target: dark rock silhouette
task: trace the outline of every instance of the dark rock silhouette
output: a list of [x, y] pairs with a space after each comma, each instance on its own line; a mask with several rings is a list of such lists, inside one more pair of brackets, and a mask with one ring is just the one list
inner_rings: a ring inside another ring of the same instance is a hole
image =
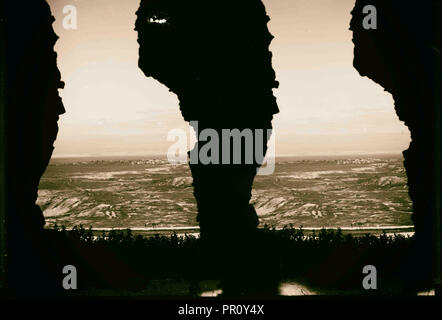
[[7, 237], [8, 253], [8, 276], [7, 283], [12, 293], [21, 294], [36, 292], [40, 295], [45, 293], [45, 288], [61, 287], [61, 267], [57, 266], [49, 248], [51, 247], [43, 235], [44, 217], [36, 202], [39, 181], [49, 162], [58, 130], [57, 122], [59, 115], [65, 112], [58, 90], [63, 87], [56, 61], [57, 56], [53, 49], [57, 38], [51, 25], [55, 19], [51, 14], [48, 4], [43, 0], [24, 2], [20, 1], [7, 1], [3, 4], [5, 17], [4, 24], [6, 31], [5, 36], [6, 62], [6, 120], [7, 145], [6, 154], [7, 217], [8, 231]]
[[[393, 95], [397, 116], [409, 128], [412, 140], [408, 149], [403, 152], [404, 164], [408, 178], [409, 194], [413, 202], [413, 219], [416, 232], [416, 254], [410, 263], [412, 271], [417, 278], [428, 279], [433, 271], [430, 266], [435, 263], [435, 244], [441, 240], [436, 238], [436, 215], [440, 214], [435, 206], [437, 197], [441, 197], [437, 186], [440, 182], [440, 177], [437, 173], [440, 159], [440, 128], [437, 128], [435, 119], [440, 116], [440, 82], [436, 82], [440, 74], [441, 49], [440, 44], [440, 28], [437, 24], [441, 17], [441, 2], [437, 0], [428, 0], [416, 2], [393, 0], [357, 0], [352, 13], [351, 29], [353, 33], [354, 51], [354, 66], [362, 76], [367, 76]], [[364, 30], [362, 22], [364, 17], [363, 8], [367, 5], [374, 5], [377, 10], [377, 30]]]
[[[142, 0], [138, 14], [137, 27], [140, 45], [140, 66], [147, 76], [152, 76], [178, 95], [183, 116], [186, 121], [198, 120], [200, 130], [207, 128], [271, 128], [272, 116], [279, 111], [271, 89], [277, 86], [268, 47], [272, 38], [267, 29], [268, 18], [261, 0], [219, 1]], [[35, 205], [39, 180], [49, 161], [58, 129], [57, 120], [64, 109], [57, 90], [62, 87], [53, 47], [57, 38], [52, 29], [53, 16], [44, 0], [26, 1], [26, 9], [20, 1], [2, 2], [4, 18], [0, 20], [2, 32], [6, 29], [4, 48], [6, 52], [5, 79], [7, 131], [6, 168], [7, 203], [8, 285], [13, 294], [50, 294], [60, 287], [62, 276], [60, 258], [43, 232], [44, 219], [40, 208]], [[404, 152], [410, 195], [413, 201], [413, 217], [416, 227], [416, 250], [409, 268], [425, 278], [429, 273], [430, 260], [434, 249], [434, 200], [436, 196], [436, 143], [441, 140], [434, 124], [440, 102], [440, 85], [434, 76], [440, 72], [440, 40], [436, 41], [435, 21], [440, 20], [440, 0], [422, 1], [417, 5], [395, 0], [357, 0], [352, 25], [355, 44], [355, 66], [362, 75], [370, 77], [393, 95], [398, 116], [410, 129], [412, 142], [408, 150]], [[258, 163], [247, 165], [191, 165], [202, 238], [206, 244], [202, 251], [223, 276], [225, 293], [268, 293], [274, 288], [273, 269], [271, 249], [272, 241], [256, 232], [257, 216], [249, 201]], [[365, 4], [374, 4], [378, 10], [378, 30], [369, 31], [362, 28], [362, 9]], [[223, 233], [223, 244], [218, 241]]]
[[[175, 0], [143, 0], [137, 13], [136, 29], [140, 46], [139, 55], [139, 66], [147, 76], [153, 77], [165, 85], [178, 96], [182, 115], [186, 121], [198, 121], [198, 133], [207, 128], [215, 129], [221, 137], [221, 129], [271, 129], [271, 119], [278, 109], [272, 89], [277, 87], [269, 47], [272, 37], [267, 28], [268, 17], [260, 0], [187, 1]], [[263, 263], [256, 260], [259, 250], [265, 250], [266, 243], [258, 244], [257, 228], [258, 218], [250, 202], [252, 185], [259, 163], [255, 160], [253, 164], [190, 164], [193, 179], [194, 193], [197, 201], [201, 238], [207, 246], [205, 254], [214, 256], [214, 265], [222, 266], [225, 282], [235, 283], [236, 291], [230, 286], [224, 284], [224, 291], [239, 294], [241, 290], [253, 287], [253, 292], [258, 292], [257, 279], [264, 276], [262, 272], [251, 276]], [[228, 232], [231, 242], [221, 244], [218, 240]], [[265, 151], [268, 143], [266, 136], [261, 142]], [[205, 142], [200, 140], [194, 148], [201, 147]], [[222, 153], [221, 138], [218, 147]], [[246, 149], [243, 142], [242, 153]]]

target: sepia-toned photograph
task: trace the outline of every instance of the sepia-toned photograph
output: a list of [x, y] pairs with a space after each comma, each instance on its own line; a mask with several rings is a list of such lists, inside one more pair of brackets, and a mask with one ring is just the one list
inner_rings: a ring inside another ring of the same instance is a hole
[[[0, 227], [0, 296], [4, 299], [83, 299], [112, 298], [175, 301], [170, 313], [178, 318], [271, 316], [271, 300], [311, 298], [388, 298], [397, 297], [439, 299], [441, 292], [441, 91], [440, 0], [411, 1], [385, 0], [6, 0], [1, 2]], [[238, 299], [236, 305], [212, 304], [226, 299]]]

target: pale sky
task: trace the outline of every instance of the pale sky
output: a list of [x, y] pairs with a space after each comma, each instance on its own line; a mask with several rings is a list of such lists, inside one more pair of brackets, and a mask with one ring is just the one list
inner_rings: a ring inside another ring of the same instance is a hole
[[[280, 110], [273, 120], [276, 137], [276, 155], [350, 154], [359, 153], [398, 153], [407, 148], [410, 140], [408, 129], [398, 119], [394, 110], [392, 97], [379, 86], [367, 78], [362, 78], [352, 66], [353, 54], [352, 34], [349, 30], [350, 13], [355, 0], [264, 0], [270, 20], [269, 25], [270, 32], [275, 36], [271, 45], [273, 64], [280, 87], [274, 90]], [[146, 78], [138, 66], [138, 50], [137, 35], [134, 30], [135, 16], [140, 0], [49, 0], [53, 14], [56, 18], [54, 29], [60, 38], [56, 45], [59, 68], [66, 85], [60, 92], [67, 112], [59, 120], [60, 130], [55, 146], [54, 156], [97, 156], [165, 154], [173, 142], [167, 141], [167, 133], [173, 128], [188, 128], [180, 113], [176, 95], [152, 78]], [[65, 30], [62, 25], [64, 5], [75, 5], [78, 13], [78, 30]]]

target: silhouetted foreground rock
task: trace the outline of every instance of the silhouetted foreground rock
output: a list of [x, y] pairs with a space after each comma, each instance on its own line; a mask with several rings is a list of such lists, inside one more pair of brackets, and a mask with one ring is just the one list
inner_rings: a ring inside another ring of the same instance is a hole
[[60, 286], [61, 270], [55, 264], [50, 252], [50, 245], [43, 236], [44, 217], [39, 207], [35, 204], [39, 181], [49, 162], [58, 130], [57, 121], [60, 114], [65, 112], [57, 89], [63, 87], [56, 61], [57, 54], [53, 50], [57, 37], [52, 28], [53, 19], [48, 4], [43, 0], [32, 1], [8, 1], [4, 2], [6, 21], [6, 107], [7, 158], [6, 183], [7, 187], [8, 257], [8, 285], [18, 294], [33, 292], [44, 294], [45, 288]]
[[[441, 18], [441, 0], [427, 0], [416, 2], [396, 0], [356, 0], [351, 27], [353, 31], [354, 53], [354, 66], [362, 76], [366, 76], [379, 84], [392, 94], [395, 102], [395, 109], [399, 118], [410, 130], [412, 142], [404, 154], [404, 164], [408, 178], [409, 193], [413, 203], [413, 219], [416, 231], [416, 255], [409, 261], [413, 276], [427, 278], [430, 273], [431, 257], [435, 256], [435, 244], [438, 240], [435, 236], [435, 214], [440, 215], [435, 206], [437, 197], [441, 198], [436, 186], [440, 179], [437, 168], [440, 164], [436, 157], [440, 151], [440, 128], [436, 127], [436, 117], [440, 117], [440, 62], [441, 58], [440, 29], [436, 24]], [[364, 30], [362, 21], [365, 16], [362, 9], [367, 5], [374, 5], [377, 10], [377, 30]]]
[[[147, 76], [151, 76], [163, 83], [178, 95], [183, 116], [186, 121], [198, 120], [200, 130], [207, 128], [271, 128], [272, 115], [279, 112], [271, 89], [277, 86], [268, 47], [272, 38], [267, 29], [268, 18], [260, 0], [191, 1], [142, 0], [138, 14], [137, 27], [140, 45], [140, 66]], [[5, 2], [6, 21], [7, 167], [6, 171], [8, 235], [8, 286], [14, 294], [51, 294], [61, 287], [62, 267], [74, 254], [80, 267], [106, 273], [106, 268], [94, 268], [90, 263], [101, 265], [92, 251], [80, 255], [76, 247], [55, 235], [48, 238], [43, 231], [44, 220], [40, 208], [35, 205], [39, 180], [49, 161], [58, 129], [57, 120], [64, 110], [57, 91], [62, 85], [53, 47], [57, 38], [52, 29], [53, 18], [47, 4], [42, 0]], [[440, 91], [434, 75], [440, 73], [440, 42], [436, 42], [434, 22], [440, 18], [440, 1], [429, 0], [409, 5], [399, 0], [358, 0], [354, 12], [355, 66], [361, 74], [371, 78], [393, 94], [397, 113], [410, 129], [413, 141], [404, 153], [417, 233], [417, 250], [420, 255], [411, 260], [411, 270], [425, 278], [434, 244], [433, 219], [436, 180], [435, 152], [439, 138], [434, 123]], [[253, 288], [253, 280], [264, 274], [276, 274], [274, 265], [265, 263], [273, 260], [268, 243], [277, 244], [256, 233], [257, 218], [254, 209], [249, 203], [252, 183], [259, 163], [247, 165], [191, 165], [202, 235], [206, 244], [205, 253], [211, 254], [204, 263], [215, 267], [220, 261], [225, 280], [234, 283], [227, 286], [231, 294], [243, 293], [238, 286], [243, 286], [256, 293], [268, 293], [269, 288]], [[378, 9], [378, 30], [362, 30], [362, 6], [373, 3]], [[122, 272], [141, 266], [127, 266], [123, 250], [119, 262]], [[114, 252], [104, 244], [97, 252], [115, 259]], [[100, 277], [95, 271], [88, 274], [92, 282]], [[344, 249], [342, 256], [331, 261], [340, 261], [349, 256]], [[163, 256], [161, 245], [156, 253]], [[308, 265], [307, 272], [316, 273]], [[309, 246], [303, 254], [310, 255]], [[359, 250], [360, 244], [356, 243], [353, 247]], [[88, 253], [92, 259], [85, 262]], [[298, 265], [293, 262], [290, 271]]]
[[[258, 251], [258, 256], [252, 257], [255, 261], [261, 259], [260, 267], [247, 269], [248, 277], [240, 277], [241, 273], [237, 269], [222, 283], [225, 296], [237, 296], [241, 294], [249, 296], [276, 294], [275, 283], [289, 279], [307, 286], [319, 294], [332, 294], [336, 290], [342, 294], [382, 295], [402, 292], [401, 283], [391, 275], [398, 263], [409, 250], [414, 239], [399, 235], [391, 236], [384, 234], [380, 236], [368, 235], [354, 236], [331, 230], [322, 230], [312, 234], [299, 229], [286, 228], [282, 230], [262, 228], [259, 241], [264, 241], [273, 248], [271, 252]], [[122, 293], [132, 295], [146, 295], [173, 296], [177, 295], [176, 286], [182, 286], [181, 295], [198, 294], [204, 289], [201, 283], [208, 279], [219, 284], [220, 270], [201, 250], [202, 240], [191, 236], [179, 236], [175, 234], [168, 236], [157, 235], [146, 237], [128, 230], [113, 230], [108, 232], [98, 233], [80, 226], [68, 231], [64, 229], [45, 230], [47, 236], [54, 245], [58, 256], [68, 263], [76, 266], [78, 273], [78, 290], [67, 293], [77, 295], [93, 295], [95, 290], [110, 290], [109, 294], [118, 296]], [[361, 285], [361, 271], [365, 265], [375, 265], [377, 269], [377, 278], [378, 290], [364, 290]], [[218, 240], [227, 244], [231, 241], [229, 233], [226, 233]], [[277, 262], [277, 269], [274, 264], [269, 265], [266, 261]], [[187, 288], [183, 288], [183, 282], [187, 283]], [[162, 282], [166, 286], [157, 288]], [[152, 287], [156, 287], [155, 293], [151, 291]], [[274, 292], [269, 292], [269, 288], [274, 288]]]
[[[139, 65], [147, 77], [151, 76], [165, 85], [178, 96], [183, 117], [187, 121], [198, 121], [197, 138], [202, 130], [209, 128], [216, 130], [220, 137], [222, 129], [270, 129], [272, 116], [279, 111], [271, 88], [277, 87], [269, 47], [272, 37], [267, 28], [268, 17], [261, 0], [186, 1], [176, 0], [142, 0], [137, 15], [136, 27], [139, 45]], [[241, 288], [239, 282], [264, 265], [258, 258], [258, 250], [265, 251], [266, 243], [259, 243], [257, 232], [258, 218], [250, 202], [252, 185], [259, 163], [255, 161], [251, 164], [190, 164], [202, 238], [207, 245], [206, 251], [207, 259], [212, 259], [229, 278], [235, 277], [234, 282]], [[258, 140], [265, 152], [267, 148], [267, 138]], [[194, 148], [200, 148], [206, 143], [202, 138]], [[268, 268], [257, 273], [261, 275], [271, 273]], [[225, 233], [229, 233], [229, 239], [221, 241]], [[244, 142], [241, 149], [243, 155], [246, 147]], [[221, 138], [218, 144], [222, 154]]]

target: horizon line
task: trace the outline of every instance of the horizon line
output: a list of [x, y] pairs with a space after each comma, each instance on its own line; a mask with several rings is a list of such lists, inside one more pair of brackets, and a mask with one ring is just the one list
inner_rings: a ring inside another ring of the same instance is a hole
[[[351, 156], [367, 156], [386, 155], [403, 156], [402, 152], [393, 151], [389, 152], [381, 151], [376, 152], [360, 151], [348, 151], [346, 152], [340, 152], [334, 153], [328, 152], [306, 153], [283, 154], [277, 155], [274, 157], [266, 156], [266, 158], [274, 158], [301, 157], [331, 157], [336, 156], [340, 157]], [[115, 154], [102, 154], [98, 155], [90, 154], [67, 154], [53, 155], [51, 159], [65, 159], [88, 158], [122, 158], [151, 157], [162, 158], [167, 159], [167, 154], [153, 153], [127, 154], [123, 154], [117, 153]]]

